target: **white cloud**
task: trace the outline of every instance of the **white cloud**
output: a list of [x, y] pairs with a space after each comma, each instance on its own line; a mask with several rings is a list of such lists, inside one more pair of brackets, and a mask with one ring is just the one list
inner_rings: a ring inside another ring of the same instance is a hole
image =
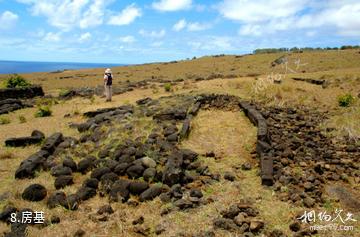
[[209, 37], [205, 37], [201, 39], [191, 41], [187, 44], [195, 50], [218, 51], [216, 52], [222, 51], [226, 51], [233, 50], [234, 48], [232, 44], [232, 38], [223, 36], [213, 36]]
[[89, 9], [84, 12], [83, 17], [80, 21], [80, 28], [87, 28], [89, 27], [101, 25], [103, 22], [103, 18], [106, 5], [106, 3], [102, 0], [95, 0], [92, 5], [90, 5]]
[[188, 31], [199, 31], [206, 30], [212, 27], [211, 26], [210, 24], [195, 22], [192, 23], [190, 22], [187, 27]]
[[155, 47], [160, 47], [165, 43], [162, 41], [157, 41], [150, 44], [152, 45], [150, 46]]
[[141, 16], [142, 14], [142, 13], [141, 9], [135, 6], [135, 4], [131, 4], [124, 9], [117, 15], [111, 17], [108, 23], [108, 24], [113, 25], [119, 25], [119, 26], [123, 25], [127, 25], [133, 22], [136, 18]]
[[152, 5], [153, 8], [160, 11], [175, 11], [188, 9], [190, 8], [192, 4], [192, 0], [159, 0], [161, 1], [154, 2]]
[[232, 20], [236, 20], [244, 22], [260, 22], [278, 18], [288, 17], [293, 15], [302, 10], [306, 7], [308, 0], [274, 0], [270, 1], [266, 0], [256, 0], [258, 1], [244, 0], [239, 1], [237, 0], [224, 0], [219, 5], [219, 11], [224, 17]]
[[212, 27], [211, 24], [206, 23], [192, 22], [188, 22], [184, 19], [180, 19], [173, 27], [173, 30], [176, 31], [180, 31], [186, 28], [189, 31], [199, 31], [206, 30]]
[[85, 33], [81, 35], [80, 34], [79, 42], [82, 42], [87, 41], [92, 37], [91, 33], [87, 32]]
[[59, 42], [61, 39], [60, 34], [61, 36], [61, 33], [57, 33], [49, 32], [44, 36], [43, 40], [51, 42]]
[[17, 1], [25, 4], [30, 5], [30, 9], [32, 14], [36, 16], [43, 16], [47, 18], [48, 23], [52, 26], [59, 28], [65, 31], [67, 31], [77, 27], [83, 28], [83, 29], [100, 25], [103, 23], [105, 15], [105, 8], [114, 0], [17, 0]]
[[4, 11], [0, 16], [0, 29], [9, 29], [14, 26], [14, 25], [18, 19], [19, 18], [18, 15], [15, 14], [9, 11]]
[[250, 24], [242, 26], [240, 30], [239, 29], [239, 34], [242, 35], [251, 35], [258, 36], [262, 35], [262, 30], [260, 25], [253, 25]]
[[119, 39], [122, 43], [126, 43], [131, 44], [129, 43], [133, 43], [137, 40], [132, 36], [130, 35], [128, 36], [124, 36], [119, 38]]
[[323, 27], [336, 29], [339, 35], [352, 36], [360, 36], [360, 3], [355, 0], [320, 0], [315, 2], [307, 0], [275, 0], [271, 1], [263, 0], [254, 1], [246, 0], [224, 0], [217, 6], [221, 15], [225, 18], [237, 21], [242, 24], [239, 33], [240, 35], [259, 36], [274, 33], [278, 31], [284, 31], [298, 29], [314, 29]]
[[324, 26], [336, 26], [340, 35], [351, 36], [360, 36], [360, 3], [355, 3], [351, 4], [345, 4], [340, 6], [337, 4], [335, 5], [331, 4], [320, 12], [314, 14], [310, 14], [300, 17], [297, 23], [297, 27], [302, 28], [312, 28]]
[[159, 31], [147, 31], [142, 29], [142, 30], [138, 31], [140, 32], [138, 33], [144, 37], [153, 38], [162, 38], [166, 35], [166, 31], [163, 29]]
[[37, 1], [33, 0], [28, 0], [24, 2], [32, 6], [31, 11], [33, 15], [39, 16], [43, 16], [47, 17], [49, 24], [56, 27], [60, 28], [64, 30], [68, 30], [78, 23], [81, 18], [81, 13], [83, 9], [84, 9], [88, 2], [87, 0], [69, 1], [62, 1], [56, 0], [52, 1], [40, 0]]
[[306, 34], [306, 36], [311, 37], [315, 36], [317, 32], [315, 31], [307, 31]]
[[180, 31], [184, 29], [186, 27], [187, 23], [185, 19], [183, 19], [179, 20], [173, 27], [173, 30], [176, 31]]

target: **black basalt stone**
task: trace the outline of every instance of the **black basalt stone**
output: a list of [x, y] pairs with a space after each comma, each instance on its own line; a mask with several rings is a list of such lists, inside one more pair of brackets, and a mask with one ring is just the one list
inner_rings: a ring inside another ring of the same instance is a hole
[[32, 184], [26, 188], [22, 194], [22, 198], [25, 200], [31, 201], [35, 201], [34, 202], [43, 200], [46, 196], [47, 195], [47, 191], [45, 187], [39, 184]]
[[91, 178], [96, 178], [96, 179], [100, 180], [102, 176], [106, 174], [111, 172], [111, 170], [107, 167], [101, 167], [94, 169], [91, 174]]
[[54, 185], [56, 189], [60, 189], [70, 185], [74, 184], [73, 179], [74, 178], [70, 175], [61, 175], [63, 176], [58, 176], [55, 180], [55, 181]]

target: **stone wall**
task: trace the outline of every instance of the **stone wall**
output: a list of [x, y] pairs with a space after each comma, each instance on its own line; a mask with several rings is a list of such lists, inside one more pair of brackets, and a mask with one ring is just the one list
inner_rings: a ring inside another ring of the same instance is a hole
[[14, 88], [0, 89], [0, 100], [3, 100], [11, 98], [18, 99], [25, 99], [32, 98], [38, 96], [44, 96], [44, 94], [43, 90], [41, 86], [30, 86], [32, 87], [20, 88]]

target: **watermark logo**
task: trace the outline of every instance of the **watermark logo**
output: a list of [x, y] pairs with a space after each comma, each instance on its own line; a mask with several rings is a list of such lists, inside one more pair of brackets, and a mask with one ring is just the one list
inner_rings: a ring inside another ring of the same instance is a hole
[[308, 64], [309, 63], [302, 63], [300, 58], [292, 60], [291, 60], [284, 56], [277, 59], [272, 63], [272, 67], [275, 67], [276, 65], [280, 65], [281, 69], [281, 73], [276, 73], [272, 72], [269, 74], [264, 78], [260, 77], [254, 84], [252, 89], [254, 94], [258, 94], [265, 90], [271, 85], [275, 83], [281, 83], [283, 79], [285, 79], [288, 73], [298, 73], [298, 70], [302, 67]]
[[311, 224], [310, 230], [316, 230], [320, 231], [322, 230], [345, 231], [351, 231], [355, 229], [353, 225], [357, 221], [352, 213], [348, 212], [345, 214], [342, 209], [336, 209], [334, 214], [329, 214], [325, 211], [322, 211], [316, 214], [315, 210], [305, 211], [303, 215], [296, 219], [301, 220], [302, 223]]
[[40, 211], [31, 212], [29, 211], [23, 211], [25, 212], [21, 212], [21, 216], [17, 215], [17, 213], [11, 213], [11, 216], [10, 221], [13, 223], [33, 224], [43, 224], [45, 220], [44, 212]]

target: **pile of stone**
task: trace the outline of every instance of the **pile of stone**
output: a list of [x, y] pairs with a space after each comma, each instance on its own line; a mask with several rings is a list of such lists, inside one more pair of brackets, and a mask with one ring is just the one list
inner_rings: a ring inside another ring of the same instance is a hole
[[[237, 235], [246, 236], [258, 236], [281, 237], [285, 237], [287, 236], [284, 232], [277, 229], [273, 229], [265, 228], [265, 224], [264, 220], [260, 216], [260, 212], [253, 206], [253, 202], [249, 200], [245, 200], [241, 199], [238, 203], [233, 204], [228, 207], [230, 208], [220, 211], [221, 217], [215, 218], [213, 222], [214, 229], [220, 229], [228, 231]], [[318, 231], [312, 230], [307, 226], [302, 223], [298, 220], [294, 220], [289, 226], [289, 230], [294, 233], [293, 234], [294, 237], [308, 236], [316, 235]], [[294, 217], [296, 219], [300, 217]]]
[[39, 96], [44, 96], [44, 93], [42, 87], [38, 86], [30, 86], [32, 87], [18, 88], [12, 88], [0, 89], [0, 115], [2, 114], [6, 114], [14, 111], [28, 107], [32, 107], [32, 105], [25, 102], [20, 99], [28, 99], [33, 98]]
[[[181, 209], [199, 206], [202, 195], [201, 190], [181, 190], [183, 186], [197, 179], [187, 171], [194, 170], [200, 175], [211, 176], [205, 167], [194, 164], [199, 155], [191, 150], [179, 149], [177, 145], [181, 133], [176, 126], [176, 121], [186, 118], [186, 112], [182, 114], [178, 112], [179, 108], [172, 108], [171, 112], [162, 110], [157, 113], [167, 116], [154, 116], [159, 126], [144, 140], [140, 137], [133, 140], [128, 139], [119, 145], [115, 146], [108, 145], [99, 150], [97, 157], [89, 156], [81, 160], [76, 164], [72, 159], [68, 158], [59, 164], [51, 168], [51, 173], [55, 178], [55, 188], [60, 189], [73, 183], [72, 172], [79, 172], [83, 174], [91, 172], [90, 179], [86, 180], [76, 193], [68, 195], [60, 191], [50, 195], [48, 202], [49, 207], [61, 206], [73, 210], [77, 209], [80, 203], [93, 197], [97, 194], [109, 197], [109, 201], [133, 203], [135, 201], [130, 199], [130, 195], [137, 196], [139, 201], [151, 200], [159, 195], [163, 201], [171, 201]], [[101, 109], [83, 114], [90, 119], [86, 123], [77, 125], [78, 131], [91, 131], [95, 134], [98, 127], [109, 121], [120, 120], [133, 114], [135, 109], [131, 106], [122, 106], [120, 107]], [[142, 105], [152, 102], [149, 98], [137, 102]], [[95, 142], [92, 138], [85, 140]], [[160, 181], [163, 185], [155, 184]], [[90, 132], [87, 136], [94, 136]], [[148, 158], [147, 154], [153, 154]]]
[[337, 143], [326, 137], [320, 129], [320, 125], [325, 118], [324, 114], [301, 108], [278, 108], [259, 108], [266, 121], [268, 128], [268, 134], [271, 146], [267, 150], [266, 156], [271, 157], [274, 163], [273, 167], [274, 169], [275, 190], [279, 191], [280, 199], [284, 201], [290, 201], [297, 205], [303, 205], [309, 208], [325, 202], [323, 194], [324, 186], [327, 181], [339, 181], [348, 182], [351, 177], [359, 181], [360, 172], [359, 174], [360, 148], [354, 143], [349, 142], [346, 144]]
[[43, 145], [39, 151], [31, 155], [26, 159], [22, 161], [19, 167], [15, 173], [15, 178], [17, 179], [34, 178], [36, 171], [42, 170], [47, 170], [52, 163], [51, 160], [55, 158], [52, 155], [72, 146], [74, 146], [77, 141], [73, 138], [67, 137], [64, 138], [61, 133], [55, 133], [49, 137], [45, 139]]
[[240, 203], [233, 204], [226, 210], [221, 211], [221, 217], [214, 219], [213, 224], [215, 229], [222, 229], [239, 234], [243, 234], [245, 236], [250, 236], [257, 235], [263, 231], [265, 226], [265, 222], [260, 218], [258, 217], [259, 211], [251, 205], [243, 202], [238, 202]]
[[44, 96], [44, 94], [43, 90], [41, 86], [29, 86], [31, 87], [17, 88], [12, 88], [0, 89], [0, 101], [12, 98], [13, 99], [26, 99], [33, 98], [39, 96]]
[[[65, 137], [60, 133], [56, 133], [46, 139], [41, 149], [22, 162], [16, 172], [15, 177], [20, 179], [34, 177], [36, 171], [42, 170], [49, 171], [54, 178], [54, 186], [58, 190], [50, 194], [41, 184], [33, 184], [24, 190], [22, 197], [29, 201], [40, 201], [48, 197], [46, 201], [49, 208], [60, 206], [70, 210], [77, 210], [81, 203], [97, 195], [108, 198], [109, 202], [121, 202], [133, 205], [159, 197], [164, 202], [171, 202], [176, 210], [184, 210], [206, 204], [208, 200], [203, 200], [201, 185], [195, 186], [196, 181], [203, 184], [220, 181], [219, 175], [211, 173], [206, 165], [199, 162], [197, 152], [179, 148], [179, 141], [191, 132], [191, 119], [202, 109], [214, 108], [239, 111], [243, 110], [248, 117], [258, 128], [256, 150], [260, 159], [262, 184], [271, 185], [275, 182], [274, 188], [278, 191], [281, 199], [312, 207], [318, 202], [322, 202], [322, 191], [326, 180], [343, 180], [347, 177], [359, 177], [359, 165], [360, 149], [354, 145], [338, 146], [325, 137], [317, 127], [323, 118], [318, 114], [304, 109], [265, 108], [241, 100], [237, 97], [226, 95], [202, 95], [197, 97], [189, 96], [176, 96], [177, 105], [169, 104], [166, 108], [162, 108], [159, 101], [147, 98], [137, 101], [138, 106], [123, 106], [89, 111], [83, 115], [89, 118], [85, 123], [74, 125], [82, 135], [79, 141], [83, 143], [93, 143], [94, 149], [86, 152], [78, 153], [73, 149], [77, 143], [77, 139]], [[222, 217], [214, 220], [214, 227], [249, 235], [262, 233], [265, 223], [259, 218], [257, 210], [248, 203], [242, 202], [234, 205], [222, 213]], [[131, 117], [148, 115], [155, 121], [153, 130], [145, 137], [132, 137], [121, 141], [115, 140], [106, 145], [101, 143], [110, 136], [101, 127], [106, 124], [113, 129], [127, 129], [130, 135], [133, 129]], [[60, 190], [74, 183], [73, 173], [86, 174], [90, 173], [89, 177], [80, 185], [74, 193], [66, 193]], [[66, 150], [68, 154], [82, 154], [80, 161], [75, 162], [70, 155], [59, 162], [55, 157]], [[236, 179], [235, 174], [224, 174], [225, 179], [232, 181]], [[124, 125], [120, 128], [111, 125], [115, 123]], [[171, 211], [163, 209], [163, 216]], [[296, 171], [300, 166], [302, 173]]]
[[30, 105], [24, 103], [19, 99], [10, 99], [12, 98], [8, 99], [0, 100], [0, 115], [2, 114], [6, 114], [23, 108], [30, 107]]
[[[121, 122], [133, 116], [134, 109], [133, 106], [128, 106], [127, 105], [123, 106], [115, 107], [111, 108], [99, 109], [95, 111], [91, 111], [84, 113], [84, 116], [89, 118], [85, 123], [77, 124], [71, 124], [70, 126], [77, 129], [80, 133], [85, 133], [81, 137], [79, 141], [83, 143], [89, 141], [98, 142], [104, 137], [104, 133], [101, 129], [101, 125], [109, 125], [113, 123]], [[92, 133], [86, 133], [84, 132], [90, 131]]]
[[10, 138], [5, 140], [5, 145], [11, 147], [22, 147], [41, 143], [45, 136], [41, 131], [35, 130], [31, 133], [31, 136], [27, 137]]
[[296, 81], [301, 81], [316, 85], [324, 85], [326, 82], [326, 80], [320, 80], [308, 78], [303, 78], [293, 77], [292, 79]]

